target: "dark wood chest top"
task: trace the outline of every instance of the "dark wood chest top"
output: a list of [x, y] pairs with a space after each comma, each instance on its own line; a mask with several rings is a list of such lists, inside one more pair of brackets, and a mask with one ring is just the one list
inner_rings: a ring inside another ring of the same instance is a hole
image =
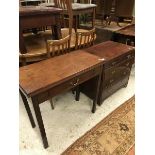
[[91, 47], [85, 50], [86, 51], [92, 54], [94, 54], [100, 57], [100, 58], [104, 58], [106, 60], [104, 61], [109, 61], [120, 56], [122, 56], [127, 53], [134, 51], [134, 47], [127, 45], [116, 42], [111, 41], [107, 41], [102, 43], [101, 43]]
[[37, 15], [40, 14], [50, 14], [53, 13], [51, 14], [59, 13], [63, 10], [61, 9], [52, 7], [38, 6], [26, 6], [24, 7], [25, 6], [19, 8], [19, 15], [20, 17], [23, 16]]
[[103, 61], [99, 59], [99, 57], [88, 53], [81, 50], [73, 52], [46, 60], [37, 63], [22, 67], [19, 70], [19, 80], [20, 88], [26, 95], [30, 97], [39, 92], [45, 91], [53, 87], [66, 81], [79, 75], [96, 67], [103, 64]]
[[122, 34], [128, 36], [135, 36], [135, 25], [133, 24], [134, 25], [130, 25], [119, 30], [114, 33]]

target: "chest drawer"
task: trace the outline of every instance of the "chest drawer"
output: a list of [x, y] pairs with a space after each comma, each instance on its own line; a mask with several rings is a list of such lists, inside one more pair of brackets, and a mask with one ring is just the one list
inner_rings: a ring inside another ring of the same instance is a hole
[[127, 54], [114, 59], [106, 63], [105, 64], [105, 69], [116, 66], [117, 65], [118, 65], [123, 61], [128, 61], [132, 60], [133, 63], [134, 57], [134, 52], [133, 51]]
[[122, 62], [121, 62], [114, 66], [108, 69], [105, 69], [105, 76], [104, 74], [105, 83], [111, 83], [111, 82], [116, 80], [122, 77], [123, 76], [129, 75], [130, 73], [131, 68], [132, 64], [132, 61], [131, 60], [127, 60]]
[[43, 102], [56, 95], [62, 93], [71, 89], [84, 82], [100, 74], [101, 70], [102, 70], [102, 66], [99, 66], [99, 67], [92, 69], [86, 72], [82, 73], [79, 75], [75, 77], [60, 84], [50, 89], [48, 89], [50, 90], [39, 94], [38, 97], [40, 103]]

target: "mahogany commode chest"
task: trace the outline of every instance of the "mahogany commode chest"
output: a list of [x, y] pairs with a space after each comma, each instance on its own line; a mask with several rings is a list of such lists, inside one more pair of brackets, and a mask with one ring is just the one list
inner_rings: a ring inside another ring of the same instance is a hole
[[49, 147], [48, 146], [48, 143], [44, 126], [40, 110], [39, 104], [45, 101], [50, 99], [56, 95], [69, 90], [76, 87], [80, 84], [96, 76], [97, 80], [97, 82], [96, 80], [97, 85], [95, 89], [96, 94], [93, 99], [92, 113], [93, 112], [94, 113], [96, 109], [96, 102], [98, 99], [98, 95], [99, 89], [102, 70], [103, 65], [103, 61], [99, 59], [99, 57], [86, 52], [81, 50], [77, 51], [66, 54], [45, 60], [37, 63], [22, 67], [19, 70], [19, 80], [21, 97], [22, 97], [25, 107], [29, 117], [32, 127], [36, 127], [35, 126], [34, 120], [29, 107], [26, 97], [31, 97], [35, 113], [39, 127], [43, 143], [45, 148]]
[[[102, 58], [105, 59], [102, 74], [100, 87], [98, 100], [98, 104], [101, 105], [102, 102], [108, 97], [119, 89], [127, 86], [129, 77], [130, 75], [131, 68], [134, 61], [134, 47], [119, 43], [111, 41], [107, 41], [102, 43], [100, 43], [85, 50], [90, 53], [99, 56], [102, 60]], [[96, 82], [95, 84], [95, 79], [92, 79], [88, 81], [81, 85], [81, 88], [82, 92], [91, 98], [93, 98], [95, 94], [94, 93], [93, 88], [95, 88]]]

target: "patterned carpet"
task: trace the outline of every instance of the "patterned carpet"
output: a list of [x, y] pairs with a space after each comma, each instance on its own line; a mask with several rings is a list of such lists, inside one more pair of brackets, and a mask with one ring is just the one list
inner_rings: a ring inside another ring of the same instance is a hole
[[80, 138], [67, 149], [62, 155], [126, 155], [124, 154], [130, 155], [134, 155], [134, 151], [135, 127], [134, 119], [135, 111], [134, 113], [135, 103], [135, 97], [133, 96], [132, 98], [127, 101], [115, 110], [105, 118], [93, 128]]

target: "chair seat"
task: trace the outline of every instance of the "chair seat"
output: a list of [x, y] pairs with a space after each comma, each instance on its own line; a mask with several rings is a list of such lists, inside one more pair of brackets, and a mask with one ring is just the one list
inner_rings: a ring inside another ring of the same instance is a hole
[[[75, 10], [84, 9], [96, 7], [98, 5], [92, 4], [86, 4], [76, 3], [72, 3], [72, 9]], [[49, 3], [41, 3], [40, 6], [53, 7], [55, 6], [54, 1], [53, 3], [51, 2]]]
[[[24, 35], [24, 39], [26, 47], [28, 52], [26, 54], [22, 55], [20, 55], [20, 58], [25, 57], [27, 62], [33, 62], [42, 60], [47, 58], [46, 44], [46, 40], [51, 40], [51, 36], [52, 34], [51, 30], [45, 30], [47, 31], [38, 32], [38, 34], [29, 33], [25, 34]], [[72, 29], [72, 32], [70, 46], [71, 50], [73, 50], [75, 49], [76, 39], [76, 34], [74, 29]], [[69, 28], [61, 28], [62, 38], [65, 38], [69, 33]], [[77, 32], [87, 32], [90, 30], [81, 29], [77, 29]], [[81, 44], [84, 44], [84, 42], [83, 40]]]
[[24, 34], [24, 39], [26, 47], [28, 52], [26, 53], [30, 54], [45, 55], [46, 53], [46, 45], [45, 38], [51, 38], [52, 33], [51, 32], [49, 29], [48, 31], [42, 32], [37, 33], [39, 34], [27, 33], [29, 34]]
[[76, 10], [87, 9], [96, 7], [98, 5], [92, 4], [86, 4], [76, 3], [72, 3], [72, 10]]

